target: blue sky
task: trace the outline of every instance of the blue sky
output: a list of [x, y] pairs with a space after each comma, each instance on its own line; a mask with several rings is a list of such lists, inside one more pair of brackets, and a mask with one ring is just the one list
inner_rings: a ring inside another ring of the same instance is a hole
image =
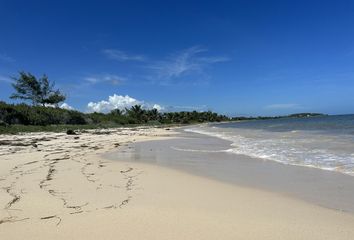
[[274, 115], [298, 112], [354, 113], [354, 1], [284, 1], [255, 1], [85, 1], [0, 1], [0, 100], [8, 101], [12, 91], [9, 76], [15, 76], [20, 69], [38, 75], [47, 74], [67, 96], [66, 104], [83, 111], [107, 111], [112, 108], [138, 103], [148, 107], [159, 106], [167, 110], [210, 110], [232, 115]]

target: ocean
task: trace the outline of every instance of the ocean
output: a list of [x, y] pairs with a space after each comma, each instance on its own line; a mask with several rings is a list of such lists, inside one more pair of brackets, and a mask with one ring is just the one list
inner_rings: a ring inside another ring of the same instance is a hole
[[[229, 149], [220, 150], [229, 153], [243, 155], [286, 164], [310, 167], [339, 172], [354, 176], [354, 115], [337, 115], [335, 116], [324, 116], [304, 118], [286, 118], [266, 120], [258, 120], [200, 125], [186, 128], [185, 132], [192, 132], [216, 137], [232, 142]], [[195, 149], [183, 149], [186, 151], [192, 151]]]

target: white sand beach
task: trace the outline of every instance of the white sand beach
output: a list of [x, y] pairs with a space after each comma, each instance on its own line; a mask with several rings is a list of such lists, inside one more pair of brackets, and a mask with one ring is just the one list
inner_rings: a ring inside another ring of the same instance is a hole
[[105, 160], [101, 155], [110, 151], [116, 151], [132, 142], [178, 137], [178, 133], [160, 128], [89, 130], [75, 135], [67, 135], [63, 133], [37, 133], [17, 135], [0, 135], [0, 239], [179, 239], [344, 239], [354, 239], [354, 218], [352, 214], [325, 208], [299, 200], [283, 196], [275, 192], [270, 192], [233, 185], [167, 168], [140, 163]]

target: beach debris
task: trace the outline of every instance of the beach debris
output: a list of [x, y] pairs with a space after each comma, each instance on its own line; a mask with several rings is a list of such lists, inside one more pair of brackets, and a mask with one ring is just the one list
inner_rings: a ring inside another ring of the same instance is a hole
[[66, 132], [67, 135], [77, 135], [77, 134], [74, 130], [70, 129], [69, 128]]
[[0, 220], [0, 224], [7, 223], [12, 223], [22, 221], [27, 220], [30, 218], [25, 218], [16, 220], [14, 217], [8, 217]]
[[101, 149], [101, 147], [97, 146], [93, 146], [89, 148], [95, 150]]
[[5, 208], [6, 209], [8, 209], [14, 204], [18, 201], [20, 200], [20, 196], [16, 195], [14, 195], [12, 200], [9, 202], [7, 204]]
[[127, 173], [133, 170], [134, 169], [130, 167], [126, 170], [121, 170], [120, 173]]
[[116, 205], [109, 205], [111, 206], [103, 207], [103, 209], [110, 209], [115, 208], [113, 209], [117, 208]]
[[69, 214], [73, 215], [71, 214], [76, 214], [83, 213], [83, 211], [79, 211], [75, 212], [72, 212]]
[[128, 198], [122, 201], [120, 205], [119, 204], [119, 208], [121, 208], [125, 205], [128, 204], [132, 197], [130, 196], [128, 196]]
[[8, 140], [1, 140], [0, 143], [0, 145], [4, 145], [19, 146], [29, 146], [33, 144], [29, 142], [18, 142], [21, 140], [12, 140], [14, 141]]
[[92, 134], [99, 135], [108, 135], [112, 133], [109, 131], [101, 131], [100, 130], [92, 132]]
[[46, 220], [54, 218], [58, 219], [58, 221], [56, 225], [57, 225], [57, 226], [61, 223], [62, 219], [56, 215], [50, 215], [52, 216], [48, 216], [40, 218], [42, 220]]
[[67, 204], [67, 201], [65, 205], [67, 207], [65, 208], [74, 209], [77, 211], [81, 211], [82, 209], [82, 207], [84, 207], [88, 205], [90, 203], [86, 202], [85, 204], [79, 205], [73, 205], [71, 206]]

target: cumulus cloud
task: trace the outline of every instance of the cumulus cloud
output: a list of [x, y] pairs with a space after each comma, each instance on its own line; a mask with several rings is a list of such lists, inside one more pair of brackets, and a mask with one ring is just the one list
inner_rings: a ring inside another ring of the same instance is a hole
[[102, 52], [105, 56], [111, 59], [119, 61], [145, 61], [146, 59], [146, 57], [142, 55], [136, 55], [128, 54], [120, 50], [114, 49], [106, 49], [102, 50]]
[[298, 109], [302, 107], [298, 104], [292, 103], [282, 103], [280, 104], [273, 104], [265, 106], [265, 109]]
[[63, 109], [72, 110], [74, 110], [74, 108], [68, 104], [66, 103], [62, 103], [59, 107]]
[[158, 78], [163, 79], [169, 81], [176, 78], [190, 74], [198, 74], [203, 73], [204, 69], [211, 64], [228, 61], [229, 59], [225, 57], [205, 56], [199, 56], [203, 53], [207, 52], [208, 50], [199, 46], [195, 46], [179, 52], [178, 53], [163, 61], [158, 61], [152, 64], [148, 67], [156, 72]]
[[152, 109], [155, 109], [160, 112], [161, 111], [165, 110], [164, 109], [163, 107], [157, 104], [154, 104], [152, 107]]
[[114, 94], [113, 96], [108, 96], [108, 100], [104, 100], [97, 102], [89, 102], [87, 106], [87, 111], [90, 112], [108, 112], [114, 109], [120, 109], [122, 110], [126, 108], [129, 108], [135, 105], [140, 105], [144, 108], [149, 109], [155, 108], [159, 111], [163, 110], [163, 107], [157, 104], [146, 103], [146, 102], [138, 100], [127, 95], [123, 96]]
[[[59, 109], [60, 108], [68, 110], [75, 110], [73, 107], [66, 103], [61, 103], [63, 104], [59, 105]], [[53, 108], [57, 107], [56, 105], [52, 104], [45, 104], [45, 107], [53, 107]]]
[[118, 85], [125, 81], [126, 79], [123, 77], [118, 76], [113, 74], [100, 74], [102, 75], [98, 75], [88, 76], [84, 78], [85, 81], [90, 84], [107, 83], [114, 85]]

